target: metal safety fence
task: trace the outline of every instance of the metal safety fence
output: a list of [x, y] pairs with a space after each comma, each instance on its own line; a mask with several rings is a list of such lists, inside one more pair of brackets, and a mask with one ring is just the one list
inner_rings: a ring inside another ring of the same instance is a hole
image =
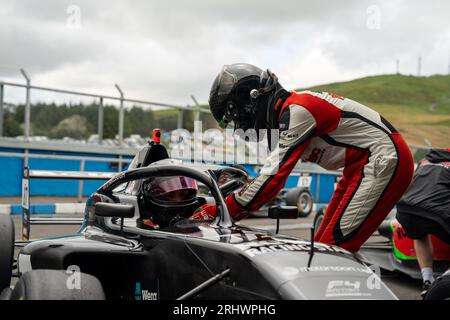
[[84, 218], [70, 217], [72, 218], [64, 217], [51, 217], [47, 218], [31, 217], [30, 210], [30, 185], [29, 181], [32, 179], [47, 179], [70, 180], [78, 180], [81, 182], [84, 180], [108, 180], [113, 177], [115, 173], [84, 172], [58, 171], [36, 170], [31, 170], [26, 166], [23, 173], [22, 188], [22, 240], [28, 241], [30, 238], [30, 230], [32, 224], [48, 224], [52, 225], [57, 224], [81, 224], [83, 219]]
[[211, 113], [208, 109], [202, 108], [194, 96], [190, 95], [194, 105], [192, 106], [188, 104], [184, 106], [180, 105], [163, 103], [125, 97], [125, 93], [118, 84], [114, 85], [119, 94], [118, 96], [106, 95], [76, 91], [41, 86], [31, 85], [31, 79], [28, 74], [24, 69], [19, 69], [25, 80], [25, 84], [4, 81], [0, 81], [0, 137], [3, 137], [4, 127], [5, 93], [6, 87], [25, 88], [25, 107], [23, 133], [26, 140], [30, 137], [31, 92], [31, 90], [42, 91], [87, 97], [98, 99], [98, 116], [97, 131], [99, 142], [103, 140], [104, 120], [104, 104], [105, 100], [115, 101], [119, 101], [118, 134], [119, 147], [123, 145], [124, 133], [124, 103], [134, 103], [147, 106], [171, 108], [178, 110], [178, 117], [177, 124], [178, 128], [182, 128], [184, 112], [190, 111], [195, 113], [195, 119], [200, 119], [200, 113]]

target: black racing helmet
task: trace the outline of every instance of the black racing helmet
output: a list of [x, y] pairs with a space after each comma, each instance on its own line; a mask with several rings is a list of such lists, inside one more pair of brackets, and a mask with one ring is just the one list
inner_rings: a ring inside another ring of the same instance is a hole
[[[197, 181], [192, 178], [184, 176], [159, 176], [146, 179], [143, 183], [141, 196], [141, 218], [150, 218], [155, 223], [163, 228], [167, 227], [172, 223], [178, 220], [189, 218], [198, 207], [199, 203], [197, 198], [198, 188]], [[164, 159], [149, 165], [152, 166], [158, 164], [171, 164], [176, 163], [171, 159]]]
[[267, 95], [274, 92], [277, 87], [278, 79], [269, 69], [265, 71], [253, 65], [245, 63], [236, 63], [238, 64], [225, 65], [214, 81], [210, 93], [209, 104], [212, 114], [221, 127], [224, 128], [233, 121], [235, 130], [240, 128], [244, 130], [251, 128], [257, 129], [257, 120], [261, 113], [266, 113], [268, 101]]

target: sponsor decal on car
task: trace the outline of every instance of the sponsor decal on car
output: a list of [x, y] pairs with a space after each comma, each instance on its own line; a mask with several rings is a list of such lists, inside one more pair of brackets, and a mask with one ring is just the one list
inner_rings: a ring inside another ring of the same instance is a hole
[[354, 297], [355, 296], [370, 296], [373, 294], [365, 292], [361, 292], [361, 285], [360, 281], [338, 280], [333, 280], [329, 282], [326, 290], [325, 297], [331, 298], [340, 297], [350, 296]]
[[[374, 290], [381, 290], [381, 281], [380, 276], [381, 272], [378, 266], [372, 266], [367, 268], [369, 275], [364, 281], [353, 281], [346, 279], [342, 279], [330, 280], [325, 291], [325, 297], [331, 298], [344, 297], [371, 297]], [[354, 268], [357, 269], [363, 269], [361, 268]]]
[[[247, 255], [251, 257], [268, 253], [296, 251], [309, 252], [311, 248], [310, 242], [303, 241], [287, 240], [278, 239], [274, 239], [269, 241], [260, 241], [256, 243], [250, 243], [238, 244], [234, 245], [241, 250]], [[340, 253], [348, 254], [348, 251], [339, 247], [316, 243], [314, 245], [314, 249], [321, 252], [325, 252]]]
[[140, 282], [136, 282], [135, 287], [135, 300], [142, 300], [146, 301], [153, 300], [158, 300], [158, 292], [156, 292], [150, 291], [146, 289], [142, 289], [141, 283]]
[[302, 267], [298, 268], [299, 272], [348, 272], [355, 273], [353, 272], [372, 274], [373, 272], [371, 268], [365, 267], [342, 266], [341, 266], [316, 266], [312, 267]]

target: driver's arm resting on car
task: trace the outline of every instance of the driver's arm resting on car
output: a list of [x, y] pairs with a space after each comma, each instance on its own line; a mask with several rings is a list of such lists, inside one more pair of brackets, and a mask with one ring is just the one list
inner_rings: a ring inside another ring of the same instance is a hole
[[[245, 185], [238, 191], [231, 194], [225, 199], [230, 214], [234, 220], [240, 220], [248, 216], [249, 212], [257, 210], [276, 196], [283, 187], [289, 175], [295, 166], [303, 152], [306, 148], [310, 139], [314, 135], [316, 127], [316, 123], [311, 113], [301, 106], [295, 105], [290, 105], [285, 108], [280, 117], [280, 134], [277, 148], [270, 154], [260, 172], [260, 175]], [[216, 205], [206, 204], [198, 209], [191, 218], [196, 219], [210, 219], [215, 217], [216, 213]]]

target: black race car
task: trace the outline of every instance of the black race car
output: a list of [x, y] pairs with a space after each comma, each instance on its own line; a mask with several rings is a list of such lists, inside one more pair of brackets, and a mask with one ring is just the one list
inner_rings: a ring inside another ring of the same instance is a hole
[[[150, 143], [137, 154], [128, 170], [116, 175], [97, 190], [87, 201], [83, 225], [78, 232], [62, 237], [33, 241], [22, 248], [17, 259], [17, 282], [13, 288], [9, 288], [12, 265], [13, 237], [10, 217], [1, 215], [2, 248], [8, 252], [0, 256], [2, 299], [113, 299], [136, 300], [171, 299], [396, 299], [395, 295], [390, 291], [373, 270], [356, 256], [341, 248], [248, 227], [231, 219], [223, 197], [247, 182], [247, 174], [240, 169], [223, 166], [184, 164], [168, 158], [167, 152], [162, 145]], [[152, 181], [165, 181], [164, 177], [183, 177], [197, 181], [196, 196], [188, 202], [181, 200], [162, 207], [166, 217], [147, 201], [148, 192], [156, 191]], [[193, 220], [191, 214], [207, 202], [217, 204], [217, 217], [212, 220]], [[278, 219], [298, 217], [297, 207], [278, 207], [269, 208], [269, 217]], [[148, 223], [154, 213], [159, 220]]]

